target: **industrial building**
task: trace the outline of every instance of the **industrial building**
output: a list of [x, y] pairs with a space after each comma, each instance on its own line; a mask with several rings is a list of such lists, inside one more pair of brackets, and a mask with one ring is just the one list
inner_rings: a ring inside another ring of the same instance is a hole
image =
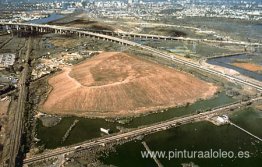
[[7, 67], [13, 65], [15, 61], [15, 54], [9, 53], [3, 53], [5, 54], [0, 54], [0, 68], [2, 66], [3, 67]]

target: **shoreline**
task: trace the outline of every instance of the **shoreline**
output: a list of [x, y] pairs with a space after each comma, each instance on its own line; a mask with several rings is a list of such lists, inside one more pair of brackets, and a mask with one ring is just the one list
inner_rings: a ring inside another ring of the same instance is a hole
[[[80, 78], [80, 82], [76, 79], [69, 74], [67, 70], [63, 70], [50, 78], [47, 82], [50, 88], [45, 94], [46, 98], [42, 100], [38, 108], [40, 112], [59, 115], [102, 118], [124, 118], [132, 116], [139, 116], [157, 112], [169, 108], [174, 108], [190, 104], [192, 104], [201, 99], [205, 100], [211, 98], [221, 89], [218, 85], [204, 81], [187, 73], [165, 67], [158, 64], [152, 63], [145, 61], [141, 62], [138, 59], [128, 55], [129, 56], [123, 57], [135, 65], [137, 62], [146, 64], [145, 68], [151, 69], [153, 65], [155, 69], [151, 70], [152, 77], [144, 72], [138, 75], [146, 75], [139, 78], [129, 79], [130, 75], [136, 75], [137, 72], [132, 69], [128, 77], [120, 82], [108, 83], [104, 85], [99, 85], [93, 88], [91, 83], [99, 84], [99, 82], [96, 83], [89, 73], [85, 74], [81, 73], [84, 78]], [[110, 54], [109, 58], [98, 57], [91, 61], [96, 63], [97, 60], [99, 63], [119, 54], [108, 52], [103, 54]], [[65, 91], [58, 86], [66, 83], [71, 92]], [[86, 61], [77, 65], [85, 68], [85, 63], [91, 63], [90, 61]], [[146, 98], [142, 105], [139, 101], [139, 98]], [[134, 92], [127, 91], [133, 87], [138, 89]], [[155, 83], [158, 78], [164, 82], [161, 83]], [[190, 81], [189, 84], [183, 85], [184, 81]], [[72, 99], [72, 96], [78, 94], [79, 96]], [[174, 83], [174, 87], [170, 85]], [[193, 92], [196, 96], [192, 96]], [[117, 97], [112, 96], [117, 94]], [[158, 73], [155, 74], [156, 69]], [[104, 94], [103, 91], [107, 91]], [[87, 79], [86, 81], [82, 79]]]
[[[135, 118], [146, 116], [153, 114], [158, 114], [166, 111], [170, 109], [175, 109], [192, 105], [197, 102], [214, 99], [215, 98], [217, 97], [217, 93], [219, 93], [219, 91], [218, 90], [215, 94], [207, 98], [203, 99], [197, 99], [194, 101], [189, 103], [185, 103], [177, 105], [161, 106], [154, 107], [148, 108], [142, 112], [134, 114], [124, 114], [112, 115], [112, 113], [97, 115], [91, 113], [87, 114], [73, 114], [75, 113], [68, 114], [68, 112], [62, 113], [63, 112], [57, 113], [48, 112], [41, 110], [38, 111], [38, 112], [53, 116], [57, 116], [62, 118], [71, 117], [77, 117], [91, 119], [103, 119], [107, 121], [114, 122], [124, 119], [131, 119], [131, 120]], [[108, 115], [110, 116], [105, 116]]]

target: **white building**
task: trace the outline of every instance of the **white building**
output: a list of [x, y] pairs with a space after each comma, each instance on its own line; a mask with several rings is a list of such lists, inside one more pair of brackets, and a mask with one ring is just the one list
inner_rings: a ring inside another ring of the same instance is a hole
[[3, 53], [5, 54], [0, 54], [0, 67], [1, 65], [5, 67], [12, 66], [14, 64], [15, 60], [15, 54], [7, 53]]
[[106, 134], [109, 134], [110, 130], [111, 129], [108, 129], [100, 128], [100, 131]]
[[218, 123], [223, 124], [228, 123], [229, 119], [227, 115], [221, 115], [223, 116], [218, 116], [216, 120]]

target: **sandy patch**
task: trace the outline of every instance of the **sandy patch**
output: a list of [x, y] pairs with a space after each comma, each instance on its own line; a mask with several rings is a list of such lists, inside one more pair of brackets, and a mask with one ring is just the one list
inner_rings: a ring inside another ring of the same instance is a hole
[[260, 71], [262, 71], [262, 66], [256, 64], [250, 63], [232, 63], [232, 65], [237, 66], [237, 67], [245, 69], [251, 71], [255, 72]]
[[78, 43], [79, 45], [79, 40], [77, 39], [71, 38], [70, 40], [66, 40], [61, 38], [57, 38], [53, 39], [50, 39], [50, 43], [54, 45], [55, 47], [59, 47], [70, 48], [75, 47]]
[[157, 109], [177, 106], [188, 103], [192, 103], [200, 99], [205, 99], [213, 96], [217, 89], [213, 84], [207, 83], [188, 74], [150, 62], [123, 53], [109, 52], [104, 52], [78, 65], [66, 68], [60, 73], [49, 79], [49, 83], [53, 88], [48, 97], [40, 109], [44, 112], [53, 114], [76, 115], [81, 116], [104, 117], [126, 116], [143, 113]]

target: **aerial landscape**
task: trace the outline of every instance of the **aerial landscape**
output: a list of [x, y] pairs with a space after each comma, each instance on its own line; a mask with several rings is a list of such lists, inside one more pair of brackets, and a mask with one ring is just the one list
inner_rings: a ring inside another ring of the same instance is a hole
[[261, 167], [262, 163], [262, 0], [256, 0], [85, 0], [0, 0], [0, 164], [4, 167], [123, 167], [169, 167], [173, 166], [190, 167]]

